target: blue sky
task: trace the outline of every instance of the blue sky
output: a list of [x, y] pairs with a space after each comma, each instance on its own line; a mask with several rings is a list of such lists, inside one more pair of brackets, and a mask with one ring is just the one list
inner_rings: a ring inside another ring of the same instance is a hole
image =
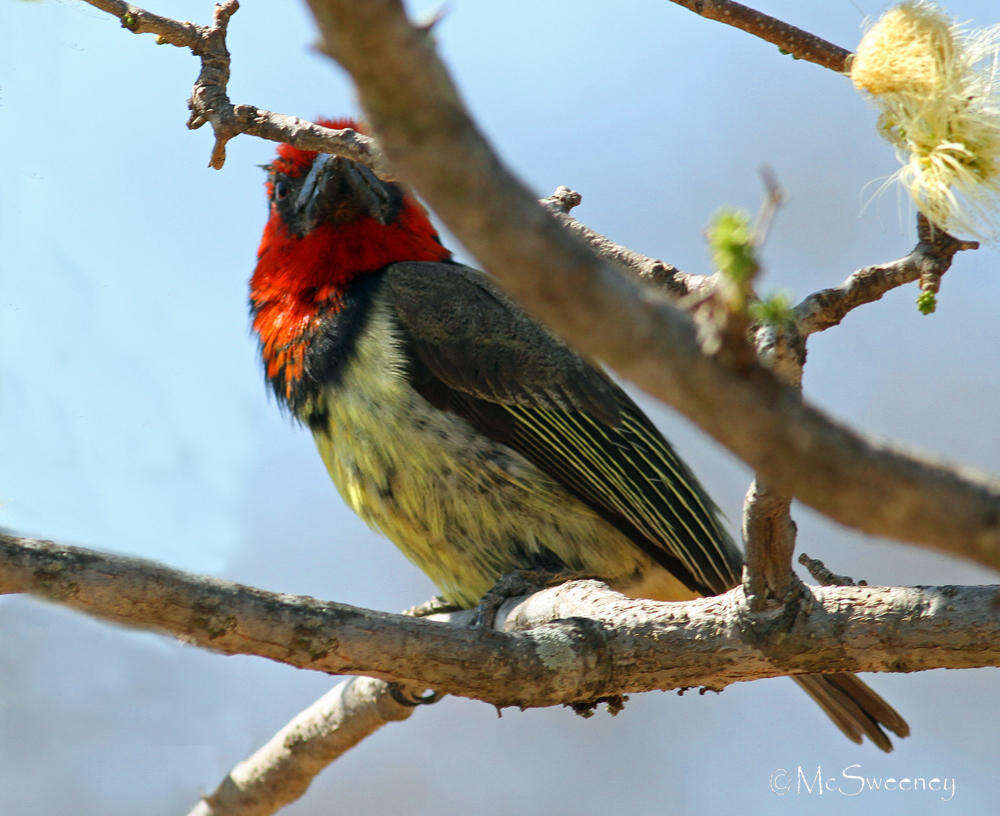
[[[259, 166], [273, 156], [273, 145], [245, 137], [231, 142], [223, 171], [207, 169], [211, 133], [186, 131], [186, 99], [198, 65], [188, 53], [128, 33], [104, 13], [73, 0], [0, 2], [0, 117], [4, 130], [0, 247], [0, 526], [72, 543], [159, 559], [177, 567], [381, 609], [400, 609], [434, 594], [428, 580], [341, 505], [306, 434], [283, 418], [265, 392], [246, 315], [246, 285], [266, 212]], [[541, 196], [566, 183], [584, 195], [577, 217], [626, 244], [694, 272], [707, 270], [701, 230], [719, 205], [758, 206], [758, 166], [770, 163], [789, 194], [765, 248], [765, 289], [787, 289], [799, 296], [838, 282], [856, 267], [897, 257], [913, 246], [911, 215], [891, 194], [868, 205], [869, 183], [894, 170], [892, 152], [874, 135], [874, 113], [845, 80], [663, 1], [490, 3], [456, 0], [435, 35], [473, 111], [509, 163]], [[770, 769], [803, 763], [836, 768], [860, 761], [870, 772], [953, 775], [963, 812], [989, 811], [1000, 799], [992, 782], [994, 670], [875, 678], [875, 683], [910, 719], [915, 735], [888, 758], [846, 742], [787, 681], [752, 684], [709, 696], [642, 695], [619, 716], [581, 720], [560, 709], [506, 715], [500, 721], [488, 706], [451, 699], [379, 735], [326, 772], [292, 814], [325, 813], [333, 806], [373, 813], [490, 812], [728, 812], [736, 801], [759, 813], [932, 812], [945, 805], [923, 797], [779, 800], [766, 790]], [[19, 597], [0, 600], [0, 813], [177, 813], [331, 681], [251, 659], [214, 657], [150, 635], [129, 633]], [[1000, 471], [997, 253], [989, 250], [961, 257], [945, 280], [936, 316], [920, 317], [911, 286], [851, 315], [841, 327], [811, 339], [805, 386], [808, 397], [856, 427], [995, 472]], [[309, 48], [315, 34], [301, 5], [246, 2], [231, 23], [232, 100], [307, 117], [356, 113], [352, 90], [341, 72]], [[849, 533], [799, 508], [800, 549], [873, 583], [985, 582], [996, 577], [967, 565]], [[698, 472], [732, 521], [737, 520], [749, 472], [690, 426], [640, 395], [639, 399]], [[803, 3], [776, 0], [761, 8], [851, 48], [862, 20], [882, 7], [861, 2]], [[164, 0], [154, 11], [205, 22], [212, 11], [208, 2]], [[985, 24], [1000, 20], [994, 3], [949, 3], [955, 16]], [[468, 774], [469, 756], [490, 772]]]

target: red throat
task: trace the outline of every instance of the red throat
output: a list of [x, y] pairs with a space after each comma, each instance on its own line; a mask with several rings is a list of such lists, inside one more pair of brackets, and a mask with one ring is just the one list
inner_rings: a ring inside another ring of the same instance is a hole
[[[346, 224], [323, 224], [301, 237], [289, 230], [273, 204], [258, 251], [258, 262], [251, 281], [250, 299], [254, 314], [253, 328], [260, 338], [267, 376], [274, 382], [283, 381], [286, 399], [290, 399], [293, 386], [302, 376], [310, 331], [318, 322], [320, 314], [338, 306], [351, 282], [361, 275], [400, 261], [442, 261], [450, 258], [450, 252], [443, 247], [425, 211], [416, 201], [406, 197], [395, 221], [386, 226], [367, 216]], [[316, 154], [281, 145], [277, 162], [279, 171], [297, 175], [307, 170]], [[321, 122], [336, 127], [357, 127], [352, 121]]]

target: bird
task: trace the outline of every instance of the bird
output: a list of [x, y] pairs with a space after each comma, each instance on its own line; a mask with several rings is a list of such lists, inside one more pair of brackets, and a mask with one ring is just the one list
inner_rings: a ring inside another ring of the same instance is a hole
[[[740, 584], [744, 557], [725, 529], [718, 509], [692, 471], [640, 408], [601, 368], [584, 359], [509, 298], [487, 274], [454, 261], [421, 203], [403, 186], [346, 157], [300, 149], [283, 142], [266, 170], [267, 218], [250, 284], [249, 305], [267, 380], [279, 404], [309, 430], [333, 483], [353, 512], [399, 547], [438, 587], [446, 604], [471, 608], [505, 576], [520, 571], [589, 575], [632, 598], [675, 601], [720, 594]], [[794, 677], [847, 737], [860, 744], [864, 735], [885, 752], [893, 749], [887, 730], [903, 738], [910, 733], [904, 718], [854, 674], [839, 672]], [[354, 119], [321, 119], [321, 125], [365, 131]]]

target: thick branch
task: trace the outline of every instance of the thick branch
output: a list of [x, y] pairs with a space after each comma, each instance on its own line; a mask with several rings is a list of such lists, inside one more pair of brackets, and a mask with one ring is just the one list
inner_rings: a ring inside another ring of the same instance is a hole
[[957, 239], [941, 229], [933, 227], [922, 214], [918, 216], [918, 243], [908, 255], [891, 263], [865, 267], [854, 272], [839, 286], [818, 291], [804, 299], [795, 309], [796, 327], [802, 338], [839, 324], [850, 311], [862, 305], [876, 301], [893, 288], [933, 275], [939, 278], [949, 269], [956, 252], [979, 248], [979, 242]]
[[953, 468], [868, 439], [829, 419], [758, 365], [737, 376], [720, 361], [702, 354], [692, 319], [596, 257], [589, 247], [562, 228], [500, 161], [474, 125], [425, 32], [408, 23], [398, 0], [309, 0], [328, 50], [352, 73], [369, 121], [392, 163], [493, 275], [522, 303], [583, 353], [604, 361], [627, 378], [679, 410], [766, 478], [771, 488], [796, 497], [839, 522], [870, 533], [930, 546], [1000, 569], [1000, 483], [991, 477]]
[[500, 618], [507, 632], [488, 632], [266, 591], [178, 571], [148, 562], [43, 542], [0, 536], [0, 593], [28, 592], [107, 620], [166, 633], [192, 644], [227, 654], [254, 654], [302, 668], [331, 673], [362, 673], [486, 701], [498, 706], [546, 706], [650, 690], [703, 686], [721, 688], [731, 683], [788, 674], [828, 671], [908, 671], [1000, 665], [1000, 617], [997, 587], [826, 587], [809, 589], [797, 614], [751, 615], [739, 588], [721, 596], [683, 603], [661, 603], [624, 598], [597, 581], [578, 581], [508, 604]]
[[839, 73], [848, 71], [851, 52], [775, 18], [730, 0], [670, 0], [703, 17], [735, 27], [769, 42], [795, 57], [817, 64]]

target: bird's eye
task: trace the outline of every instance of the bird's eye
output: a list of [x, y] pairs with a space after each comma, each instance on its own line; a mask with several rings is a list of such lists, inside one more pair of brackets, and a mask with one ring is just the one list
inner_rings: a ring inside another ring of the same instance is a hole
[[275, 200], [280, 201], [287, 197], [289, 190], [289, 185], [287, 181], [283, 180], [280, 180], [275, 183], [274, 190], [274, 196]]

